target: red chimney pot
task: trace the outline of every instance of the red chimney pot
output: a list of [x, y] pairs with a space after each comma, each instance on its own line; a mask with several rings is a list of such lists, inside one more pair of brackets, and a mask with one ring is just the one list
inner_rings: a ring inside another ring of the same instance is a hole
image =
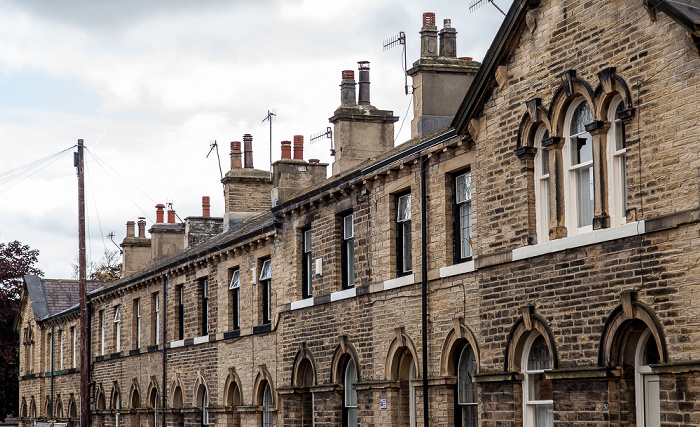
[[434, 26], [435, 26], [435, 14], [431, 12], [425, 12], [423, 15], [423, 26], [429, 25]]
[[281, 159], [291, 159], [291, 141], [285, 140], [281, 142]]
[[163, 223], [164, 217], [164, 211], [165, 205], [161, 204], [157, 204], [156, 207], [157, 211], [156, 212], [156, 223]]
[[175, 223], [175, 211], [171, 209], [169, 210], [168, 211], [168, 223], [172, 224]]
[[145, 228], [146, 222], [144, 217], [139, 217], [138, 226], [138, 237], [141, 238], [145, 238]]
[[205, 217], [210, 217], [210, 197], [208, 196], [203, 196], [202, 199], [202, 216]]
[[343, 70], [342, 73], [342, 79], [354, 79], [354, 70]]
[[293, 137], [294, 143], [294, 159], [303, 160], [303, 148], [304, 142], [303, 135], [296, 135]]

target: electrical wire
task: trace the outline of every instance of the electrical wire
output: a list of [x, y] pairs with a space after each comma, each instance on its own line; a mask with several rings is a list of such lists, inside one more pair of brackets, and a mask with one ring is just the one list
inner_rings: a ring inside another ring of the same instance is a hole
[[[32, 176], [64, 155], [71, 150], [76, 147], [76, 144], [59, 152], [19, 167], [9, 171], [3, 172], [0, 176], [5, 178], [0, 179], [0, 186], [11, 183], [12, 184], [3, 189], [0, 189], [0, 194], [10, 189]], [[12, 183], [13, 179], [17, 182]]]
[[[94, 192], [94, 186], [90, 184], [90, 191], [92, 195], [93, 207], [94, 207], [98, 223], [98, 227], [100, 232], [100, 237], [101, 237], [105, 254], [107, 253], [107, 246], [104, 237], [104, 233], [102, 229], [101, 222]], [[85, 161], [85, 168], [87, 176], [91, 178], [91, 175], [88, 163], [89, 162]], [[89, 179], [88, 182], [93, 182], [92, 179]], [[86, 215], [87, 220], [88, 215]]]

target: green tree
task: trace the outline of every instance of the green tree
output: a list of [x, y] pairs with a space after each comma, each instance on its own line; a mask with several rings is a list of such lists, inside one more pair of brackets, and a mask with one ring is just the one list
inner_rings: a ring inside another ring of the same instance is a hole
[[[90, 260], [91, 259], [86, 260], [86, 270], [87, 280], [94, 281], [109, 282], [119, 280], [121, 276], [122, 263], [120, 261], [120, 254], [116, 251], [111, 251], [106, 248], [101, 260], [97, 262]], [[73, 269], [72, 277], [75, 279], [79, 279], [79, 267], [77, 257], [75, 261], [72, 265]]]
[[19, 390], [18, 374], [19, 362], [18, 358], [19, 350], [19, 337], [18, 332], [14, 330], [14, 323], [19, 311], [19, 303], [23, 280], [23, 276], [28, 274], [43, 275], [42, 271], [33, 266], [37, 263], [39, 252], [17, 241], [6, 243], [0, 243], [0, 385], [0, 420], [4, 420], [8, 416], [16, 416], [18, 412]]

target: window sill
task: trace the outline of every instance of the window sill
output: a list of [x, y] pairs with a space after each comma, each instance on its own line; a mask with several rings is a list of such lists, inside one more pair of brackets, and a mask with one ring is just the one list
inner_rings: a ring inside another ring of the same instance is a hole
[[[416, 283], [415, 274], [409, 274], [404, 276], [400, 277], [394, 279], [386, 280], [382, 283], [382, 290], [388, 290], [406, 286]], [[374, 290], [370, 291], [374, 293]]]
[[618, 226], [605, 229], [596, 230], [586, 233], [546, 242], [535, 245], [518, 248], [512, 251], [512, 261], [516, 261], [561, 251], [590, 245], [643, 234], [645, 233], [645, 221], [637, 221]]
[[464, 262], [450, 266], [439, 268], [439, 278], [444, 278], [458, 275], [475, 271], [475, 264], [473, 260], [471, 261]]
[[193, 340], [193, 344], [195, 345], [199, 344], [206, 343], [210, 342], [209, 335], [203, 335], [205, 336], [194, 337]]

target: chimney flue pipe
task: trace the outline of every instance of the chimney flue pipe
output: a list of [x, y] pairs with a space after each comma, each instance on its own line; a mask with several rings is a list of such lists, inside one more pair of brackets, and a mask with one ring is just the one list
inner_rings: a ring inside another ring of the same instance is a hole
[[369, 61], [358, 61], [359, 79], [359, 94], [358, 105], [370, 105], [370, 94]]
[[156, 212], [156, 223], [163, 223], [164, 221], [164, 211], [165, 205], [161, 204], [157, 204], [156, 207], [157, 211]]
[[303, 151], [304, 139], [302, 135], [296, 135], [293, 137], [294, 143], [294, 159], [303, 160]]
[[208, 196], [203, 196], [202, 199], [202, 216], [205, 217], [210, 217], [210, 197]]
[[146, 222], [144, 217], [139, 217], [138, 220], [138, 237], [141, 238], [145, 238], [145, 230]]
[[127, 221], [126, 226], [126, 237], [134, 237], [135, 225], [134, 221]]
[[253, 168], [253, 157], [252, 142], [253, 138], [251, 134], [246, 134], [243, 136], [244, 146], [244, 168]]
[[291, 159], [291, 141], [285, 140], [281, 142], [281, 159]]

